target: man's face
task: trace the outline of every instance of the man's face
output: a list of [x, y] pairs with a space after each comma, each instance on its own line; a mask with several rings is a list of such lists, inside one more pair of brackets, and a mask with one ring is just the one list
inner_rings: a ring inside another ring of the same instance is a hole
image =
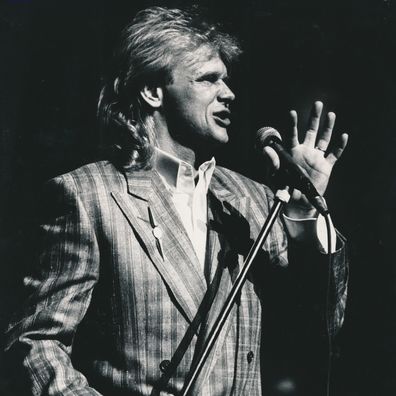
[[205, 48], [200, 48], [193, 55], [193, 60], [179, 62], [173, 70], [173, 81], [164, 88], [164, 114], [171, 136], [180, 143], [193, 148], [222, 143], [226, 143], [228, 139], [227, 128], [231, 123], [229, 105], [236, 97], [226, 84], [227, 76], [227, 70], [225, 65], [218, 55], [211, 53]]

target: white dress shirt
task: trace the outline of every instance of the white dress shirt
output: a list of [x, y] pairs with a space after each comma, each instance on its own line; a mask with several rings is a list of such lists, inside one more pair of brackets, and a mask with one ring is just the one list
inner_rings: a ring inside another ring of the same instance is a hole
[[207, 194], [209, 186], [215, 166], [215, 158], [205, 162], [199, 167], [196, 177], [194, 168], [189, 164], [157, 148], [155, 158], [155, 167], [158, 172], [164, 181], [171, 194], [173, 202], [193, 246], [201, 265], [202, 273], [204, 270], [205, 257], [206, 251], [207, 229]]

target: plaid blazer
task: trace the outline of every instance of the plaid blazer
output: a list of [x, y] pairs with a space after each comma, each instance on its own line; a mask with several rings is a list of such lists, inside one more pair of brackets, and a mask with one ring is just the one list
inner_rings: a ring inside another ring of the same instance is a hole
[[[7, 331], [7, 352], [22, 368], [24, 377], [32, 395], [153, 395], [161, 375], [197, 313], [206, 291], [218, 268], [221, 274], [217, 291], [204, 325], [194, 333], [175, 373], [160, 394], [177, 394], [181, 389], [191, 365], [197, 343], [202, 340], [219, 312], [250, 245], [261, 229], [272, 201], [272, 194], [268, 188], [227, 169], [216, 167], [209, 193], [209, 223], [206, 274], [201, 273], [197, 257], [167, 190], [155, 170], [121, 173], [110, 162], [97, 162], [58, 177], [47, 183], [43, 201], [45, 212], [40, 230], [39, 259], [24, 282], [29, 296]], [[263, 298], [260, 289], [261, 280], [260, 267], [252, 271], [194, 387], [192, 394], [213, 395], [261, 395], [260, 346]], [[258, 258], [259, 265], [283, 268], [288, 265], [288, 243], [281, 221], [277, 221]], [[333, 273], [332, 325], [335, 330], [341, 325], [346, 293], [346, 267], [344, 254], [342, 249], [335, 254]]]

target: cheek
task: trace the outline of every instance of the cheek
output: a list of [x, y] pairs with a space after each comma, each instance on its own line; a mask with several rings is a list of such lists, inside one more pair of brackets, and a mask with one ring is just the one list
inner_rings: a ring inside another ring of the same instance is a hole
[[197, 100], [195, 97], [195, 101], [193, 98], [190, 102], [186, 102], [187, 105], [185, 107], [188, 114], [197, 121], [201, 122], [201, 123], [209, 121], [211, 113], [212, 110], [210, 101], [204, 100]]

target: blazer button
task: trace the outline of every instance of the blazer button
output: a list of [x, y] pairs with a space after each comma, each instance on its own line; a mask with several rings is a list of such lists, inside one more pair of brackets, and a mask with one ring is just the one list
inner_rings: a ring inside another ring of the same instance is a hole
[[161, 371], [162, 372], [164, 373], [168, 367], [170, 363], [170, 361], [168, 360], [164, 360], [160, 363], [159, 367]]
[[249, 351], [247, 354], [247, 360], [249, 364], [251, 363], [254, 357], [254, 355], [253, 351]]

